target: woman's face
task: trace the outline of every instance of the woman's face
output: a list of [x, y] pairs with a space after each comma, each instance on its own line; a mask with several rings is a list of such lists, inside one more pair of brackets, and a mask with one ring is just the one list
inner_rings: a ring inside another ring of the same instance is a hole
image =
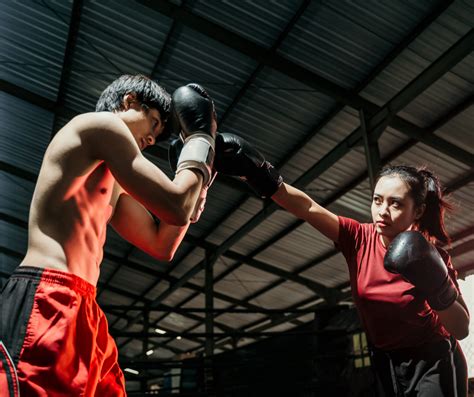
[[381, 236], [386, 247], [396, 235], [404, 231], [411, 229], [415, 221], [421, 216], [423, 209], [415, 208], [415, 203], [409, 192], [409, 187], [399, 176], [395, 175], [385, 176], [380, 178], [375, 186], [371, 208], [372, 218], [376, 228], [377, 233]]

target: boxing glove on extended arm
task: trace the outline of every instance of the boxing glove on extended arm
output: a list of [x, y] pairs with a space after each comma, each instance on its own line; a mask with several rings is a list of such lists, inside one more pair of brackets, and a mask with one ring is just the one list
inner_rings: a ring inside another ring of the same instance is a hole
[[425, 295], [428, 302], [434, 310], [442, 310], [446, 309], [454, 303], [458, 296], [458, 290], [449, 276], [447, 267], [437, 249], [427, 241], [421, 233], [416, 231], [406, 231], [396, 236], [389, 246], [386, 254], [384, 258], [384, 267], [388, 272], [399, 274], [404, 278], [411, 283]]
[[177, 164], [177, 172], [187, 169], [197, 169], [204, 175], [204, 185], [210, 184], [213, 162], [215, 154], [215, 138], [217, 126], [216, 117], [213, 101], [204, 89], [200, 86], [196, 84], [189, 84], [175, 90], [172, 96], [171, 117], [171, 127], [173, 131], [178, 134], [184, 143]]
[[214, 165], [217, 172], [225, 174], [244, 178], [250, 187], [262, 198], [270, 198], [284, 181], [278, 171], [267, 161], [262, 154], [242, 138], [234, 134], [226, 133], [221, 133], [216, 136], [216, 155]]

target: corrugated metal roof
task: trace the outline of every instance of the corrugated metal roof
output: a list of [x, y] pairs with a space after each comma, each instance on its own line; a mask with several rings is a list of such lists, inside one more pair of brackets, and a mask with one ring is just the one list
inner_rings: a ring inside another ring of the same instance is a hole
[[0, 6], [0, 33], [2, 45], [2, 59], [0, 63], [0, 78], [8, 81], [53, 101], [56, 101], [67, 41], [72, 2], [70, 1], [52, 3], [27, 1], [23, 2], [1, 1]]
[[474, 154], [474, 142], [472, 129], [472, 125], [474, 125], [474, 109], [472, 106], [446, 124], [442, 126], [439, 130], [435, 132], [435, 135], [439, 136], [449, 142], [465, 149]]
[[52, 126], [53, 118], [52, 114], [29, 103], [0, 91], [0, 117], [2, 121], [2, 127], [0, 130], [0, 160], [29, 172], [37, 174], [40, 168], [42, 159], [50, 138]]
[[272, 46], [276, 39], [284, 29], [288, 22], [296, 12], [301, 1], [286, 1], [272, 2], [270, 8], [268, 4], [257, 2], [246, 2], [242, 3], [229, 1], [222, 1], [218, 2], [206, 0], [192, 4], [192, 11], [206, 19], [224, 27], [253, 42], [257, 42], [263, 46], [269, 48]]
[[14, 257], [9, 254], [6, 254], [0, 253], [0, 270], [2, 275], [2, 279], [0, 281], [0, 289], [1, 287], [2, 289], [5, 284], [7, 279], [6, 276], [13, 273], [13, 272], [16, 268], [18, 266], [18, 262], [17, 258]]
[[[12, 252], [16, 254], [26, 253], [27, 243], [27, 237], [25, 233], [23, 228], [13, 225], [6, 221], [0, 220], [0, 246], [7, 249]], [[16, 258], [17, 262], [18, 264], [18, 258]]]
[[34, 183], [2, 171], [0, 174], [0, 212], [13, 216], [15, 216], [25, 222], [28, 222], [28, 211], [33, 193]]
[[406, 4], [401, 8], [399, 2], [384, 1], [378, 3], [378, 7], [369, 7], [353, 2], [332, 3], [328, 2], [312, 2], [306, 12], [290, 33], [279, 50], [286, 57], [345, 88], [351, 88], [368, 75], [373, 68], [392, 48], [398, 42], [419, 23], [421, 18], [434, 8], [435, 2], [421, 2]]
[[346, 262], [342, 254], [339, 253], [305, 271], [300, 274], [314, 280], [318, 280], [328, 287], [337, 287], [349, 281], [349, 274]]

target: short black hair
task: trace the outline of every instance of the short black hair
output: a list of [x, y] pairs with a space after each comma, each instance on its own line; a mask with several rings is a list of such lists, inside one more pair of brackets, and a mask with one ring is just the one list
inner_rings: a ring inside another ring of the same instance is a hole
[[171, 130], [167, 122], [170, 115], [171, 107], [171, 97], [169, 93], [155, 81], [144, 75], [139, 74], [137, 75], [123, 75], [111, 83], [101, 94], [96, 105], [96, 112], [105, 111], [117, 111], [123, 109], [123, 96], [130, 93], [134, 93], [137, 99], [141, 104], [151, 108], [157, 109], [160, 113], [161, 119], [165, 126], [163, 131], [157, 139], [161, 141], [169, 137]]

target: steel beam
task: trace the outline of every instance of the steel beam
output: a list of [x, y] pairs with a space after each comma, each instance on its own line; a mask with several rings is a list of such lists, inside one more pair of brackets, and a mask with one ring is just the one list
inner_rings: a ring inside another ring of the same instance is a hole
[[[213, 267], [208, 261], [209, 254], [206, 250], [205, 257], [205, 306], [206, 310], [205, 317], [205, 330], [206, 334], [210, 335], [214, 333], [214, 288], [213, 271]], [[206, 336], [205, 345], [205, 356], [208, 357], [212, 356], [214, 353], [214, 340], [211, 336]]]
[[[369, 180], [371, 191], [374, 191], [376, 177], [378, 173], [380, 166], [380, 153], [378, 145], [378, 141], [375, 131], [367, 131], [367, 121], [365, 113], [363, 109], [359, 109], [359, 113], [360, 125], [363, 141], [368, 172]], [[383, 122], [383, 126], [381, 128], [385, 129], [387, 124]]]
[[[214, 308], [210, 309], [201, 307], [188, 307], [184, 308], [180, 307], [173, 307], [164, 305], [148, 311], [153, 312], [174, 313], [178, 314], [199, 313], [204, 313], [211, 312], [215, 314], [227, 314], [231, 313], [246, 314], [291, 314], [295, 313], [300, 314], [305, 314], [312, 313], [313, 309], [272, 309], [260, 308], [256, 309], [238, 308]], [[126, 305], [110, 305], [106, 304], [100, 306], [103, 310], [116, 312], [127, 311], [133, 312], [136, 311], [142, 311], [146, 309], [146, 306]]]
[[417, 77], [412, 81], [401, 91], [384, 106], [390, 115], [395, 115], [420, 94], [467, 56], [474, 50], [474, 29], [472, 29], [462, 37], [446, 51]]

